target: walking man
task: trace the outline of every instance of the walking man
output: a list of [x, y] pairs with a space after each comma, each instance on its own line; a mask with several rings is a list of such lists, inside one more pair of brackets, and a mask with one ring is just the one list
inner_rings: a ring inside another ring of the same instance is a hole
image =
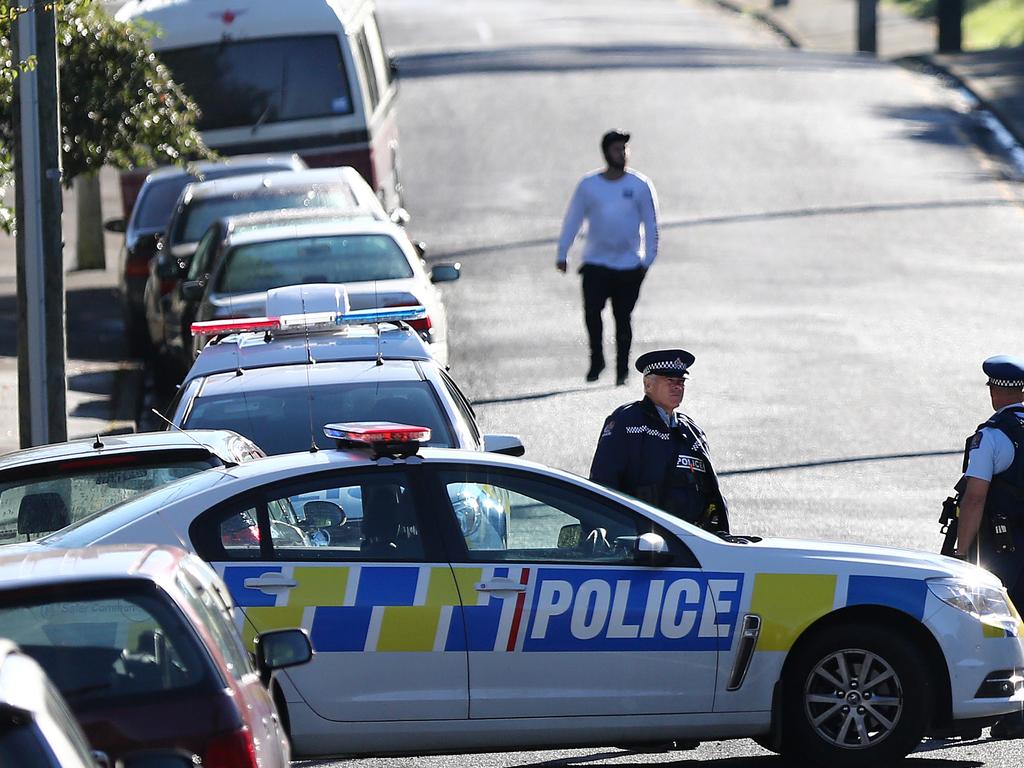
[[[959, 517], [956, 556], [979, 564], [999, 577], [1018, 611], [1024, 606], [1024, 358], [1002, 355], [987, 359], [983, 364], [994, 414], [967, 440], [963, 468], [965, 482], [959, 502]], [[1024, 712], [1003, 717], [991, 729], [994, 738], [1024, 738]]]
[[590, 471], [591, 480], [641, 499], [682, 519], [714, 531], [728, 531], [727, 508], [711, 463], [707, 440], [702, 430], [685, 414], [676, 410], [683, 398], [688, 371], [695, 357], [685, 350], [670, 349], [650, 352], [640, 356], [634, 365], [643, 375], [644, 399], [620, 407], [605, 419]]
[[644, 276], [655, 260], [658, 248], [657, 201], [653, 186], [647, 178], [627, 167], [629, 133], [612, 129], [601, 138], [601, 149], [607, 166], [604, 170], [587, 173], [578, 183], [565, 215], [558, 247], [556, 267], [563, 274], [568, 268], [568, 253], [583, 223], [588, 222], [580, 269], [585, 319], [590, 349], [590, 366], [585, 378], [589, 382], [595, 382], [604, 368], [602, 312], [606, 303], [611, 300], [616, 329], [616, 384], [626, 384], [632, 335], [631, 314], [636, 303]]

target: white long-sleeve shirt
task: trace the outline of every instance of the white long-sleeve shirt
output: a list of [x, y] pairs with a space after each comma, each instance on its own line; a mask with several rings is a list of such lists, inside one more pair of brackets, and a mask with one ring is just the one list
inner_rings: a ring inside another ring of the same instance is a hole
[[658, 247], [657, 203], [655, 191], [649, 180], [641, 174], [627, 169], [624, 176], [614, 181], [605, 180], [600, 170], [589, 173], [581, 179], [571, 199], [565, 216], [559, 241], [557, 259], [559, 264], [567, 264], [568, 252], [585, 220], [588, 226], [582, 259], [583, 264], [592, 264], [619, 270], [635, 269], [640, 266], [649, 268], [656, 259]]

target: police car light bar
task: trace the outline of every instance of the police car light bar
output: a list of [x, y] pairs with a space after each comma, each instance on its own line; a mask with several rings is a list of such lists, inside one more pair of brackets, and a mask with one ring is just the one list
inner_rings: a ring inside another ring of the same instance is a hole
[[339, 445], [370, 447], [376, 456], [387, 455], [406, 456], [415, 454], [421, 444], [430, 440], [432, 430], [428, 428], [381, 421], [333, 423], [324, 426], [324, 434], [329, 438], [338, 441]]
[[278, 317], [244, 318], [236, 318], [214, 321], [194, 322], [191, 326], [192, 336], [206, 336], [221, 335], [254, 331], [278, 331], [284, 333], [309, 332], [334, 329], [348, 325], [407, 322], [427, 318], [425, 307], [417, 305], [391, 308], [378, 308], [350, 311], [346, 313], [332, 312], [323, 312], [282, 315]]

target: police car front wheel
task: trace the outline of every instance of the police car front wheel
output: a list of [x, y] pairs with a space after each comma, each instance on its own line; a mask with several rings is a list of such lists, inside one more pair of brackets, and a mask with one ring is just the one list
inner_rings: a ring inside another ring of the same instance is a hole
[[874, 626], [839, 625], [822, 630], [797, 650], [785, 682], [784, 753], [832, 766], [875, 766], [904, 757], [920, 742], [930, 719], [932, 694], [927, 668], [908, 640]]

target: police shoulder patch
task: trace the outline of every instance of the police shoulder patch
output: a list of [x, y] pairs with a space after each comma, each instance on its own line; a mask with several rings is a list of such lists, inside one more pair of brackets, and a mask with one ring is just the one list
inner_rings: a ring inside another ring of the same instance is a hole
[[971, 440], [969, 445], [969, 449], [973, 450], [979, 447], [981, 443], [982, 439], [982, 431], [978, 430], [974, 435]]
[[605, 423], [601, 435], [602, 438], [607, 437], [611, 435], [614, 429], [615, 425], [615, 421], [612, 419], [608, 419]]

